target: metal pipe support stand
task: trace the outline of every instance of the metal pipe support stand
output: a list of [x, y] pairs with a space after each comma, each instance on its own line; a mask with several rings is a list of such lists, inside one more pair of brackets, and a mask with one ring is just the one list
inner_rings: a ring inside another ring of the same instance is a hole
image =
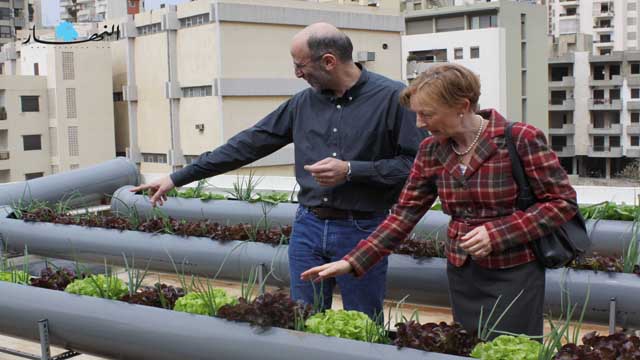
[[66, 351], [58, 355], [52, 357], [51, 355], [49, 339], [49, 326], [47, 318], [42, 320], [38, 321], [38, 325], [41, 349], [41, 355], [36, 355], [24, 352], [3, 347], [0, 347], [0, 352], [9, 354], [15, 356], [35, 360], [59, 360], [72, 358], [81, 354], [72, 350]]

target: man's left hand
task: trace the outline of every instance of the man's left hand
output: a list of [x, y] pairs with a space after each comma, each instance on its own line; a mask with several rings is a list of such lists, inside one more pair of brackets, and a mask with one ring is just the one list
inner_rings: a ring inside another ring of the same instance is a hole
[[328, 187], [337, 185], [346, 181], [348, 170], [348, 166], [347, 162], [335, 158], [329, 157], [310, 165], [304, 165], [304, 170], [309, 171], [319, 185]]
[[490, 254], [492, 250], [492, 248], [489, 235], [484, 225], [475, 228], [463, 236], [461, 238], [462, 242], [459, 246], [469, 254], [476, 257], [484, 257]]

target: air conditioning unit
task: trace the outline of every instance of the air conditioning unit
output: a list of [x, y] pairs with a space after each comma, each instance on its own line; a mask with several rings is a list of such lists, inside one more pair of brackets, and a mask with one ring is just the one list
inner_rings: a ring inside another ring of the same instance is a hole
[[202, 123], [198, 124], [195, 124], [195, 129], [201, 132], [205, 131], [204, 130], [204, 124]]
[[375, 52], [363, 51], [358, 51], [357, 54], [357, 62], [364, 62], [371, 61], [375, 61]]

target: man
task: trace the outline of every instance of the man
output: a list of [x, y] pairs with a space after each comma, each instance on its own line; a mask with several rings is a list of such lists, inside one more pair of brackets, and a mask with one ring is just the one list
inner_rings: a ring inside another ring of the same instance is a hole
[[360, 279], [347, 275], [318, 284], [300, 281], [300, 274], [306, 269], [340, 259], [357, 245], [358, 241], [368, 236], [385, 217], [404, 184], [424, 133], [416, 128], [415, 115], [399, 105], [399, 94], [404, 85], [368, 71], [352, 60], [353, 47], [349, 38], [332, 25], [316, 22], [294, 35], [291, 50], [296, 76], [307, 81], [311, 87], [298, 93], [252, 127], [241, 132], [213, 151], [202, 154], [196, 162], [156, 182], [138, 187], [131, 191], [150, 190], [152, 204], [163, 204], [168, 190], [194, 181], [231, 171], [265, 156], [292, 142], [295, 146], [295, 174], [300, 187], [298, 199], [301, 204], [296, 214], [289, 246], [289, 257], [292, 299], [312, 304], [319, 300], [323, 308], [331, 308], [332, 291], [336, 284], [340, 287], [344, 309], [362, 311], [373, 317], [382, 311], [387, 265], [386, 260]]

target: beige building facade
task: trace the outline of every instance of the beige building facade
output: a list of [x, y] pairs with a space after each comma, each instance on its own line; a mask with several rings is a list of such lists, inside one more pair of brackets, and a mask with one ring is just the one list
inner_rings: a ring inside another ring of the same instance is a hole
[[1, 171], [0, 182], [17, 181], [74, 169], [106, 161], [115, 157], [115, 139], [110, 44], [106, 42], [92, 42], [74, 45], [48, 45], [32, 42], [25, 45], [14, 43], [4, 47], [0, 55], [0, 61], [7, 72], [0, 76], [0, 143]]
[[[166, 173], [186, 165], [202, 153], [223, 144], [232, 136], [254, 124], [308, 84], [295, 76], [290, 55], [291, 38], [306, 25], [320, 21], [328, 21], [345, 31], [354, 42], [354, 58], [369, 69], [395, 79], [401, 79], [401, 33], [405, 26], [397, 11], [380, 7], [356, 6], [348, 8], [341, 4], [325, 4], [301, 1], [195, 1], [139, 14], [107, 25], [116, 24], [123, 30], [123, 39], [111, 42], [113, 62], [117, 152], [127, 155], [140, 164], [142, 173]], [[293, 145], [289, 145], [269, 156], [250, 165], [259, 169], [261, 175], [293, 175]]]
[[16, 36], [16, 32], [25, 28], [28, 27], [29, 23], [28, 8], [29, 8], [27, 0], [0, 0], [0, 46], [14, 41]]

